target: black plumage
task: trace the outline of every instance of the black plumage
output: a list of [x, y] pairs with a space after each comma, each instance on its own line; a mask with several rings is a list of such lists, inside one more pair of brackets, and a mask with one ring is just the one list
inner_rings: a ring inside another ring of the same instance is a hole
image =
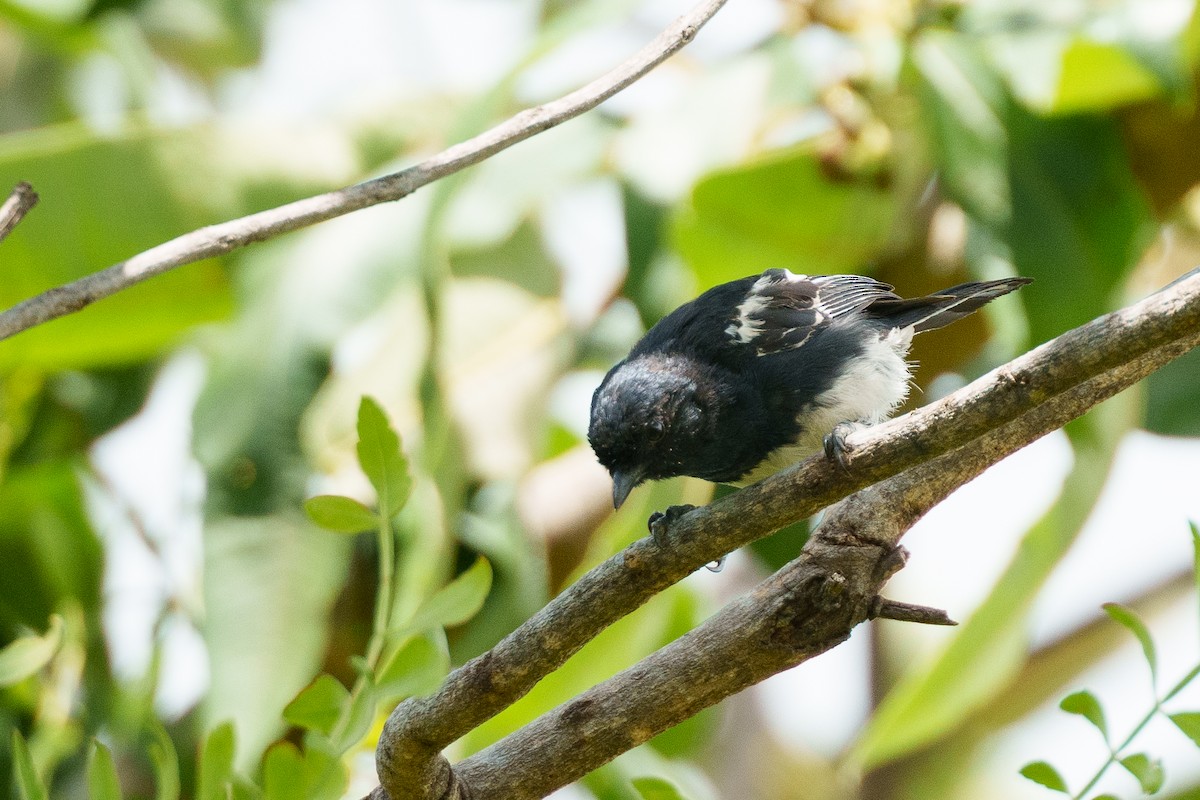
[[614, 479], [614, 504], [619, 506], [633, 487], [644, 481], [687, 475], [722, 483], [747, 484], [820, 450], [822, 440], [839, 422], [875, 423], [887, 417], [906, 397], [911, 370], [906, 358], [912, 334], [944, 326], [1030, 281], [1024, 278], [967, 283], [922, 298], [904, 299], [876, 279], [853, 275], [803, 276], [776, 269], [715, 287], [661, 319], [606, 376], [593, 396], [588, 441]]

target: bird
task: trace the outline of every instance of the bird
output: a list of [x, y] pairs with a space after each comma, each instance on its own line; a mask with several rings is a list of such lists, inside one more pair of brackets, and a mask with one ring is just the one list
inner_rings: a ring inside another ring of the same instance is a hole
[[888, 284], [869, 277], [848, 274], [804, 275], [777, 268], [716, 286], [674, 310], [655, 324], [605, 376], [592, 396], [588, 438], [595, 455], [611, 476], [613, 506], [619, 509], [633, 489], [644, 482], [684, 475], [736, 486], [747, 486], [820, 451], [841, 460], [845, 434], [858, 426], [875, 424], [889, 417], [908, 395], [912, 366], [907, 357], [913, 336], [960, 320], [992, 300], [1031, 282], [1025, 276], [965, 283], [926, 296], [904, 299]]

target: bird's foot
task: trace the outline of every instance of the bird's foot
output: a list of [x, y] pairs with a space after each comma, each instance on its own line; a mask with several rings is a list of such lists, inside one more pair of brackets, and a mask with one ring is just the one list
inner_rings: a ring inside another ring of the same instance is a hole
[[852, 450], [847, 441], [848, 436], [866, 427], [863, 423], [851, 422], [843, 422], [836, 425], [832, 431], [824, 437], [823, 444], [825, 457], [829, 460], [835, 462], [843, 471], [848, 472]]
[[681, 505], [672, 505], [662, 512], [655, 512], [648, 518], [648, 529], [652, 539], [660, 547], [665, 548], [668, 543], [668, 532], [671, 525], [684, 515], [697, 508], [693, 505], [683, 504]]

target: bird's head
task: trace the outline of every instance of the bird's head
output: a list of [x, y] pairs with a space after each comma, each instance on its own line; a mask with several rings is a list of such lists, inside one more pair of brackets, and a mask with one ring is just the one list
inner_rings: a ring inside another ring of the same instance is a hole
[[614, 507], [620, 507], [632, 489], [644, 481], [662, 479], [686, 474], [684, 465], [705, 461], [713, 444], [715, 399], [709, 384], [685, 358], [657, 354], [638, 357], [621, 363], [611, 370], [593, 395], [588, 439], [599, 460], [612, 476]]

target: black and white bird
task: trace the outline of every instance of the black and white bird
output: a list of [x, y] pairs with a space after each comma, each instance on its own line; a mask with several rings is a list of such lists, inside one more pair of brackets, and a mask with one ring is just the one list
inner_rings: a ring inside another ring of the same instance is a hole
[[740, 486], [755, 482], [822, 450], [825, 437], [843, 423], [874, 424], [887, 418], [907, 397], [911, 374], [907, 354], [914, 334], [945, 326], [972, 313], [990, 301], [1031, 282], [1027, 277], [965, 283], [922, 298], [903, 299], [888, 284], [857, 275], [800, 276], [782, 268], [714, 287], [660, 320], [606, 376], [593, 395], [588, 437], [594, 452], [612, 476], [614, 507], [620, 507], [632, 489], [643, 482], [685, 475]]

